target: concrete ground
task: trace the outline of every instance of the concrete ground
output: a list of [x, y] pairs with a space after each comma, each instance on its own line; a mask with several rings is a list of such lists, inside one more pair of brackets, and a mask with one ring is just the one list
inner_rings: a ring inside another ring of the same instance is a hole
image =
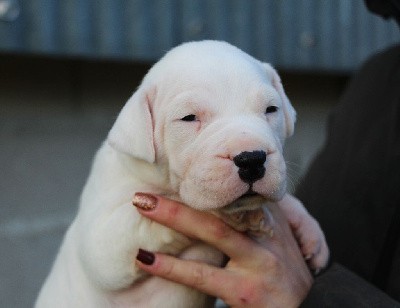
[[[144, 64], [109, 62], [92, 62], [73, 59], [53, 59], [4, 55], [0, 55], [0, 158], [0, 278], [0, 307], [31, 307], [51, 266], [65, 231], [76, 212], [79, 196], [90, 168], [92, 157], [109, 130], [120, 108], [135, 88], [148, 67]], [[346, 80], [345, 76], [316, 75], [292, 73], [285, 73], [283, 77], [287, 92], [298, 112], [297, 134], [287, 143], [287, 158], [289, 165], [292, 189], [323, 142], [326, 117], [342, 90]]]

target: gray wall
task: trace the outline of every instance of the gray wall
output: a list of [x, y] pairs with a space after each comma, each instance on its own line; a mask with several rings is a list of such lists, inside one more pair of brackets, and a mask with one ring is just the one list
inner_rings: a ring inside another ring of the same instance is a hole
[[1, 0], [0, 19], [0, 51], [86, 57], [93, 58], [148, 60], [154, 61], [172, 47], [186, 41], [206, 39], [215, 39], [228, 41], [256, 57], [285, 69], [320, 70], [336, 70], [347, 71], [355, 69], [366, 57], [378, 50], [399, 41], [400, 37], [397, 26], [394, 21], [386, 21], [368, 12], [362, 0], [161, 0]]

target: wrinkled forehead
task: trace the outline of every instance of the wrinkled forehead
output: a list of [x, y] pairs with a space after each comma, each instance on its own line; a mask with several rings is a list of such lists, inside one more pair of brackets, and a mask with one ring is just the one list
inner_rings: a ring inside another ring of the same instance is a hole
[[187, 46], [180, 47], [167, 54], [163, 59], [154, 66], [148, 74], [148, 78], [153, 79], [156, 85], [158, 94], [166, 97], [170, 97], [182, 92], [194, 90], [201, 91], [202, 89], [213, 95], [228, 95], [232, 96], [255, 92], [259, 89], [266, 88], [270, 83], [270, 79], [261, 63], [247, 54], [232, 46], [192, 46]]

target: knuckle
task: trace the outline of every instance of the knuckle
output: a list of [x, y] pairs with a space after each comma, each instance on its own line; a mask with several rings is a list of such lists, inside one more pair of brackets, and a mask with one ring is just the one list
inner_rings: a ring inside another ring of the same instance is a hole
[[171, 278], [175, 276], [175, 267], [174, 262], [163, 262], [161, 265], [160, 263], [158, 269], [160, 275], [165, 278]]
[[221, 239], [225, 239], [230, 237], [233, 231], [231, 227], [224, 223], [219, 221], [212, 225], [212, 233], [215, 238], [219, 240]]
[[258, 281], [255, 279], [248, 279], [245, 283], [241, 284], [236, 293], [236, 301], [238, 304], [238, 306], [247, 306], [251, 307], [256, 305], [256, 304], [261, 302], [262, 294], [266, 293], [267, 291], [262, 287], [263, 283]]
[[180, 208], [179, 204], [176, 203], [171, 201], [169, 204], [168, 208], [166, 212], [166, 220], [169, 221], [175, 221], [179, 215], [180, 213]]
[[192, 278], [193, 286], [197, 287], [201, 287], [206, 283], [206, 279], [207, 275], [206, 276], [205, 270], [202, 266], [198, 265], [192, 267]]

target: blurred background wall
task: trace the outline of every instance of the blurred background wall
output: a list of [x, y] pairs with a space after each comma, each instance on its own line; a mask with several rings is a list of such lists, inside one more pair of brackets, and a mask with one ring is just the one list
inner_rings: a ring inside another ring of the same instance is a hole
[[297, 131], [287, 144], [286, 151], [292, 190], [298, 182], [312, 158], [324, 142], [326, 121], [330, 110], [337, 103], [349, 77], [368, 56], [399, 41], [399, 31], [394, 22], [386, 21], [368, 12], [361, 0], [86, 0], [0, 0], [0, 283], [0, 307], [31, 307], [43, 281], [50, 268], [66, 228], [76, 212], [79, 196], [89, 171], [92, 157], [107, 133], [120, 109], [151, 65], [169, 49], [185, 41], [208, 39], [226, 40], [258, 58], [271, 63], [280, 71], [287, 94], [298, 112]]

